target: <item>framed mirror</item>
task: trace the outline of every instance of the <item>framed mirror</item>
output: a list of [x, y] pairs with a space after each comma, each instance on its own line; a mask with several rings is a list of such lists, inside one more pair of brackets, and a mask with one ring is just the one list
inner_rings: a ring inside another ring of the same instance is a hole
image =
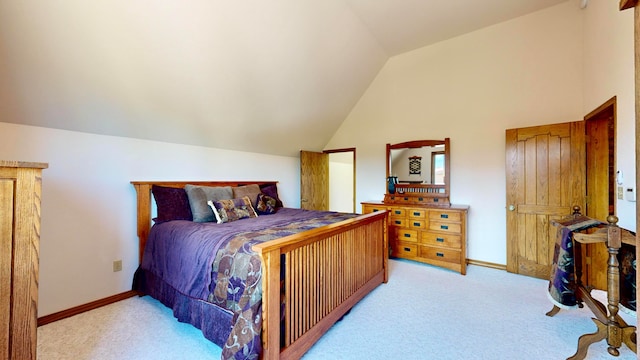
[[[428, 197], [428, 202], [439, 202], [435, 198], [441, 198], [441, 202], [448, 203], [450, 180], [450, 154], [449, 137], [442, 140], [418, 140], [386, 145], [386, 179], [393, 177], [396, 183], [394, 191], [398, 194], [421, 194], [419, 198]], [[390, 189], [387, 185], [387, 194], [384, 199], [395, 199], [390, 194]]]

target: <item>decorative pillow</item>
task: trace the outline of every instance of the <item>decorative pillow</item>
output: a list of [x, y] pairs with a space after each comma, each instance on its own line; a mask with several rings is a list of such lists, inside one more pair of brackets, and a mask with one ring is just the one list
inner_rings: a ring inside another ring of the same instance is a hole
[[256, 200], [257, 202], [257, 195], [261, 193], [260, 187], [256, 184], [251, 184], [253, 185], [248, 185], [236, 187], [233, 187], [233, 199], [240, 199], [246, 196], [250, 199], [253, 207], [257, 206]]
[[160, 223], [175, 220], [192, 220], [192, 214], [187, 195], [184, 189], [180, 188], [165, 187], [156, 185], [152, 185], [152, 191], [157, 207], [157, 217], [153, 219], [155, 223]]
[[240, 199], [236, 198], [236, 199], [213, 201], [208, 201], [208, 204], [213, 211], [215, 211], [218, 224], [219, 223], [224, 223], [234, 221], [245, 218], [252, 218], [258, 216], [251, 204], [251, 200], [246, 196]]
[[194, 222], [211, 222], [215, 220], [213, 211], [207, 204], [208, 201], [213, 201], [233, 199], [233, 192], [231, 186], [220, 187], [198, 186], [189, 184], [184, 187], [187, 195]]
[[259, 215], [266, 215], [275, 213], [277, 209], [276, 207], [277, 201], [272, 197], [261, 193], [258, 196], [257, 201], [256, 210]]
[[267, 195], [276, 200], [276, 207], [283, 207], [283, 202], [279, 199], [278, 194], [277, 187], [274, 183], [274, 185], [268, 185], [264, 187], [261, 188], [261, 192], [266, 195]]

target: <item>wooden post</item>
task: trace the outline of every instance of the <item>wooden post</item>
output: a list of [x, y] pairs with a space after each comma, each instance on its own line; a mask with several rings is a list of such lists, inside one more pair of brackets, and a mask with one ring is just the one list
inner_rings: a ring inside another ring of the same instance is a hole
[[[635, 185], [636, 189], [640, 189], [640, 172], [637, 171], [640, 167], [640, 10], [638, 6], [640, 3], [638, 0], [620, 0], [620, 10], [624, 10], [634, 8], [634, 37], [635, 78], [635, 111], [636, 115], [635, 124], [636, 133], [635, 140], [636, 154], [636, 180]], [[637, 215], [640, 214], [640, 202], [636, 202], [636, 229], [640, 229], [640, 217]], [[636, 259], [640, 257], [640, 250], [636, 245]], [[636, 277], [636, 289], [640, 283], [639, 277]], [[636, 232], [636, 244], [640, 237], [640, 233]], [[637, 328], [640, 327], [640, 320], [637, 323]]]

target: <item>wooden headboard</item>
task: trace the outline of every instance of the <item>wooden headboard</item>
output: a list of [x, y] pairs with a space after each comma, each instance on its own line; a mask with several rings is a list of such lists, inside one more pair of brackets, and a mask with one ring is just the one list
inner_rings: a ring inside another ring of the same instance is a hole
[[187, 184], [203, 186], [231, 186], [233, 187], [256, 184], [262, 187], [272, 185], [276, 185], [278, 181], [131, 181], [137, 193], [137, 234], [139, 238], [139, 262], [141, 263], [149, 231], [152, 225], [152, 195], [151, 190], [153, 185], [177, 188], [184, 188]]

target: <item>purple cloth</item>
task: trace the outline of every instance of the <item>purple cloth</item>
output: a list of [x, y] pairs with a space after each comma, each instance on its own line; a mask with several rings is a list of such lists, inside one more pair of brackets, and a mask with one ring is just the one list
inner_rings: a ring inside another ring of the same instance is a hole
[[143, 258], [141, 267], [161, 278], [180, 292], [191, 297], [206, 300], [210, 292], [209, 285], [211, 281], [211, 267], [220, 246], [240, 232], [255, 231], [285, 226], [290, 224], [292, 220], [301, 221], [309, 220], [318, 217], [318, 212], [289, 208], [281, 208], [275, 214], [220, 224], [211, 222], [199, 223], [188, 221], [172, 221], [154, 225], [150, 231]]
[[554, 255], [548, 288], [550, 299], [557, 307], [570, 308], [577, 306], [577, 300], [575, 294], [575, 262], [573, 240], [573, 233], [577, 231], [581, 231], [604, 224], [600, 221], [583, 216], [579, 216], [572, 219], [564, 221], [560, 224], [562, 227], [558, 229], [558, 233], [554, 250]]

